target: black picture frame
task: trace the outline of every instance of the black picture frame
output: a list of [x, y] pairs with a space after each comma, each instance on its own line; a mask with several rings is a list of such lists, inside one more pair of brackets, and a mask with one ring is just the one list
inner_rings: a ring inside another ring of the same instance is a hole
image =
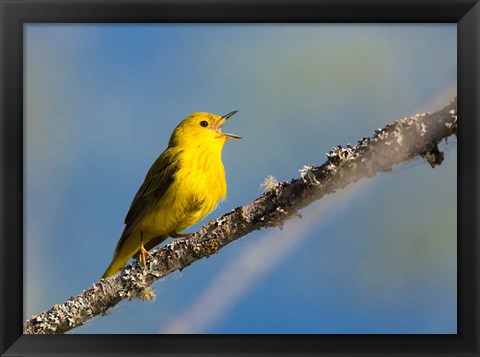
[[[195, 355], [199, 354], [244, 355], [355, 355], [458, 356], [479, 356], [479, 233], [477, 221], [479, 217], [479, 131], [480, 5], [478, 0], [396, 0], [374, 1], [370, 0], [264, 1], [167, 0], [151, 1], [92, 1], [0, 0], [1, 22], [1, 95], [0, 197], [1, 299], [0, 353], [4, 356], [43, 355]], [[458, 92], [459, 134], [458, 203], [458, 333], [454, 335], [62, 335], [48, 336], [22, 335], [23, 309], [23, 126], [23, 24], [32, 23], [70, 23], [175, 22], [270, 23], [295, 22], [378, 23], [441, 22], [458, 23]]]

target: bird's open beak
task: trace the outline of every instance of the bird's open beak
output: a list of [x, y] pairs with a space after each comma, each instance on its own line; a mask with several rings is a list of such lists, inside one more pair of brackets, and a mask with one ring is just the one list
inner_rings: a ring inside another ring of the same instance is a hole
[[236, 113], [239, 111], [235, 110], [221, 117], [221, 118], [213, 127], [212, 125], [212, 130], [214, 130], [222, 134], [222, 135], [230, 138], [241, 139], [241, 137], [237, 135], [233, 134], [226, 133], [222, 133], [221, 130], [222, 127], [227, 120]]

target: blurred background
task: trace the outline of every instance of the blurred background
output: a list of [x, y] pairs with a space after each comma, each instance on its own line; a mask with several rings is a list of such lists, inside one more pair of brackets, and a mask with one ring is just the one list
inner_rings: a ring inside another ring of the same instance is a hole
[[[112, 257], [128, 208], [150, 165], [164, 149], [175, 126], [192, 111], [206, 111], [221, 115], [239, 109], [224, 130], [243, 136], [244, 140], [227, 142], [223, 154], [228, 184], [228, 197], [213, 213], [187, 231], [194, 232], [203, 224], [262, 195], [260, 185], [269, 174], [281, 182], [297, 177], [303, 165], [324, 163], [326, 154], [333, 146], [351, 144], [398, 118], [443, 108], [456, 94], [456, 24], [351, 25], [345, 24], [168, 24], [134, 25], [28, 24], [25, 28], [24, 203], [24, 315], [25, 319], [82, 292], [98, 281]], [[122, 302], [111, 310], [109, 316], [98, 317], [69, 333], [379, 333], [412, 334], [457, 332], [456, 296], [457, 248], [457, 145], [454, 137], [440, 147], [445, 152], [445, 163], [434, 169], [421, 159], [396, 167], [391, 173], [380, 174], [326, 197], [302, 210], [303, 219], [289, 221], [284, 227], [254, 232], [206, 258], [153, 284], [157, 300]]]

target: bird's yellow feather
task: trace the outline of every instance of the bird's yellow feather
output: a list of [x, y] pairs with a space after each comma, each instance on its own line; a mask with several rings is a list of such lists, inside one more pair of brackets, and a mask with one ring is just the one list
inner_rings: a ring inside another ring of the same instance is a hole
[[113, 275], [126, 264], [129, 259], [139, 253], [141, 239], [148, 250], [154, 247], [170, 236], [175, 236], [200, 220], [213, 210], [221, 200], [226, 197], [227, 187], [224, 168], [221, 157], [223, 147], [228, 138], [239, 138], [238, 136], [220, 132], [225, 121], [236, 112], [221, 116], [203, 112], [198, 112], [190, 115], [177, 126], [172, 134], [167, 148], [154, 163], [147, 174], [144, 182], [135, 196], [125, 221], [126, 226], [115, 251], [113, 259], [102, 278]]

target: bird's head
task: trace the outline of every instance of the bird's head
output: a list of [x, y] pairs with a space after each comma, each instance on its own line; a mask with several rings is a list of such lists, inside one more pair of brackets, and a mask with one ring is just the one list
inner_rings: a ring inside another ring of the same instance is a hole
[[229, 138], [240, 139], [241, 137], [235, 134], [223, 133], [221, 129], [227, 120], [234, 115], [238, 111], [233, 111], [225, 115], [221, 116], [205, 112], [197, 112], [193, 113], [183, 120], [175, 129], [170, 139], [170, 146], [182, 145], [194, 145], [202, 143], [209, 145], [218, 145], [222, 146]]

